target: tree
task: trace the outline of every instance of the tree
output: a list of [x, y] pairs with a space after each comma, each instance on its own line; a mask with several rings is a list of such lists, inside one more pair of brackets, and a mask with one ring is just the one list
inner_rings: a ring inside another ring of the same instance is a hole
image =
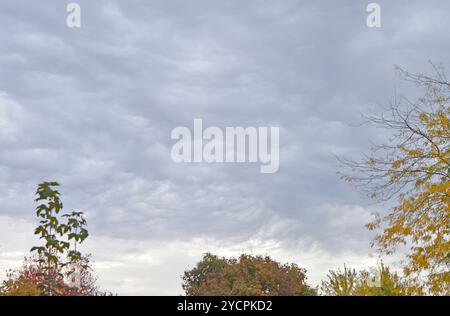
[[54, 188], [60, 185], [56, 182], [44, 182], [38, 185], [36, 202], [40, 203], [36, 209], [36, 215], [39, 219], [39, 223], [34, 232], [43, 242], [42, 244], [31, 248], [32, 255], [26, 258], [22, 267], [16, 270], [10, 270], [7, 274], [7, 278], [0, 288], [0, 295], [21, 295], [74, 296], [107, 295], [99, 291], [93, 272], [90, 255], [82, 255], [77, 247], [88, 238], [87, 223], [82, 212], [72, 212], [62, 215], [63, 204], [60, 198], [60, 193]]
[[183, 281], [183, 288], [188, 296], [199, 296], [203, 295], [214, 296], [310, 296], [317, 295], [316, 290], [307, 285], [306, 270], [300, 268], [294, 264], [281, 264], [273, 260], [269, 257], [242, 255], [237, 259], [233, 258], [229, 259], [206, 253], [201, 260], [192, 270], [184, 272]]
[[367, 189], [370, 196], [381, 201], [395, 200], [396, 204], [386, 216], [377, 215], [374, 221], [366, 226], [372, 230], [381, 228], [382, 232], [373, 241], [383, 253], [391, 254], [401, 246], [409, 247], [403, 273], [411, 280], [410, 290], [417, 294], [450, 295], [450, 107], [450, 85], [441, 68], [433, 66], [437, 73], [434, 77], [418, 74], [412, 74], [399, 68], [399, 72], [403, 78], [424, 89], [425, 95], [414, 103], [405, 97], [395, 99], [390, 105], [387, 114], [366, 117], [367, 121], [392, 133], [392, 137], [387, 143], [374, 146], [371, 152], [364, 161], [342, 159], [345, 165], [351, 168], [350, 174], [344, 175], [345, 179]]
[[77, 249], [77, 244], [82, 243], [88, 236], [88, 232], [86, 228], [86, 221], [83, 216], [83, 212], [74, 212], [58, 216], [63, 207], [63, 203], [60, 199], [60, 193], [54, 188], [60, 185], [56, 182], [44, 182], [38, 185], [36, 202], [41, 202], [36, 209], [36, 215], [40, 220], [40, 224], [35, 230], [35, 234], [39, 236], [44, 241], [43, 245], [33, 247], [30, 252], [37, 252], [38, 256], [38, 261], [41, 265], [43, 280], [39, 286], [46, 295], [58, 295], [61, 291], [65, 291], [64, 286], [64, 282], [58, 282], [66, 277], [70, 277], [71, 274], [76, 273], [82, 263], [81, 254]]
[[9, 270], [7, 273], [7, 278], [0, 287], [0, 296], [41, 296], [43, 292], [39, 289], [39, 285], [42, 281], [42, 276], [38, 275], [40, 270], [36, 260], [25, 258], [24, 262], [22, 266], [19, 270]]
[[349, 296], [353, 295], [357, 286], [357, 274], [355, 270], [347, 268], [344, 264], [344, 269], [342, 272], [340, 269], [336, 270], [330, 270], [327, 276], [327, 281], [323, 281], [321, 287], [322, 293], [328, 296]]
[[[0, 296], [41, 296], [48, 295], [41, 285], [45, 282], [45, 277], [46, 268], [38, 256], [30, 256], [25, 259], [21, 268], [14, 270], [8, 270], [6, 279], [0, 287]], [[67, 271], [61, 271], [53, 282], [58, 290], [57, 296], [90, 296], [107, 295], [107, 293], [101, 292], [96, 284], [96, 279], [93, 274], [89, 256], [82, 256], [81, 260], [83, 263], [77, 271], [68, 276]]]
[[355, 295], [362, 296], [404, 296], [408, 294], [407, 285], [397, 273], [392, 273], [388, 267], [387, 268], [382, 262], [379, 266], [368, 271], [364, 270], [360, 272], [358, 285], [355, 290]]
[[389, 268], [381, 263], [378, 267], [370, 270], [363, 270], [357, 273], [355, 269], [347, 268], [344, 264], [344, 270], [331, 270], [327, 276], [327, 280], [322, 282], [321, 289], [322, 293], [329, 296], [404, 296], [407, 292], [407, 286], [396, 273], [390, 272]]

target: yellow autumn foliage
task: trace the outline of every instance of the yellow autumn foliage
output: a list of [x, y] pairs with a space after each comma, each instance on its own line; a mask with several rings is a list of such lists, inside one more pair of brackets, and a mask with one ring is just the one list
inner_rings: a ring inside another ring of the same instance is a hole
[[404, 268], [404, 274], [410, 280], [409, 293], [416, 294], [450, 295], [450, 85], [438, 67], [437, 72], [437, 78], [420, 75], [411, 74], [400, 69], [400, 73], [408, 80], [424, 88], [426, 95], [415, 103], [402, 98], [391, 104], [389, 114], [381, 117], [368, 117], [370, 122], [393, 132], [392, 141], [375, 147], [373, 152], [365, 162], [345, 161], [356, 174], [344, 177], [349, 181], [364, 185], [369, 191], [369, 195], [386, 201], [392, 199], [397, 202], [387, 215], [379, 216], [367, 226], [370, 230], [382, 228], [375, 240], [381, 251], [390, 254], [399, 249], [408, 249], [406, 262]]

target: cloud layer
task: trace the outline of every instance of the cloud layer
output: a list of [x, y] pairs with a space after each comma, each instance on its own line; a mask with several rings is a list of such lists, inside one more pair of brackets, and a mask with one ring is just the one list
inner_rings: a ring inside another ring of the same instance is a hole
[[[65, 26], [66, 3], [54, 0], [36, 1], [18, 0], [0, 4], [0, 202], [0, 268], [10, 267], [20, 261], [32, 244], [33, 194], [36, 184], [44, 180], [61, 181], [66, 209], [83, 209], [87, 214], [92, 237], [86, 246], [97, 261], [100, 283], [121, 294], [180, 294], [181, 272], [196, 262], [205, 250], [234, 255], [242, 251], [270, 254], [283, 260], [294, 260], [308, 269], [315, 284], [332, 267], [346, 263], [362, 264], [376, 259], [368, 257], [371, 234], [364, 229], [372, 211], [384, 211], [383, 207], [372, 205], [336, 176], [337, 164], [333, 154], [356, 156], [368, 148], [368, 140], [381, 138], [377, 131], [352, 126], [359, 122], [359, 113], [377, 109], [376, 104], [387, 103], [396, 89], [403, 94], [416, 95], [415, 88], [398, 81], [393, 70], [396, 63], [416, 72], [429, 71], [428, 59], [448, 65], [449, 42], [444, 39], [448, 26], [449, 1], [379, 1], [382, 8], [382, 29], [369, 29], [366, 25], [366, 2], [344, 1], [335, 2], [285, 0], [276, 2], [242, 1], [79, 1], [82, 9], [82, 28], [73, 30]], [[170, 160], [171, 145], [170, 132], [175, 126], [192, 126], [193, 118], [202, 118], [206, 126], [280, 126], [280, 171], [272, 175], [261, 175], [256, 165], [176, 164]]]

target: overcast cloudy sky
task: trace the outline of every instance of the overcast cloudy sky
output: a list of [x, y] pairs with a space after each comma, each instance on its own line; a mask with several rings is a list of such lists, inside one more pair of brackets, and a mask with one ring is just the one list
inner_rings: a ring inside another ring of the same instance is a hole
[[[68, 0], [1, 0], [0, 5], [0, 278], [6, 269], [18, 266], [35, 241], [31, 233], [35, 224], [33, 196], [37, 183], [46, 180], [60, 181], [66, 210], [80, 209], [86, 212], [91, 235], [83, 250], [93, 253], [101, 286], [119, 294], [182, 294], [180, 275], [209, 251], [222, 255], [236, 255], [242, 252], [268, 254], [281, 261], [294, 262], [307, 269], [310, 282], [316, 286], [329, 270], [345, 263], [359, 268], [377, 262], [376, 254], [370, 247], [371, 234], [364, 227], [374, 211], [385, 212], [384, 207], [368, 201], [353, 188], [339, 179], [335, 154], [356, 157], [369, 148], [368, 140], [381, 140], [383, 136], [367, 127], [354, 127], [360, 120], [359, 113], [379, 110], [377, 105], [386, 104], [396, 91], [409, 96], [417, 94], [416, 88], [401, 82], [393, 70], [396, 64], [415, 72], [430, 72], [429, 60], [449, 67], [450, 1], [380, 1], [382, 28], [368, 28], [366, 22], [368, 1], [235, 0], [81, 1], [81, 28], [67, 28], [66, 21]], [[177, 164], [172, 161], [170, 131], [177, 126], [192, 126], [194, 118], [202, 118], [205, 126], [280, 126], [280, 171], [274, 174], [260, 174], [258, 164]]]

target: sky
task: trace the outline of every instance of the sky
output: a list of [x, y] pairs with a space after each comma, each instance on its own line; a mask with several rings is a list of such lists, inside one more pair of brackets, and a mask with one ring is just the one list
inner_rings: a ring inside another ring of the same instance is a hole
[[[377, 1], [381, 8], [381, 28], [369, 28], [366, 22], [368, 1], [234, 0], [74, 1], [81, 6], [81, 28], [71, 28], [66, 25], [68, 0], [1, 0], [0, 9], [0, 280], [8, 269], [17, 267], [36, 241], [32, 229], [36, 225], [34, 195], [37, 184], [43, 181], [59, 181], [65, 210], [84, 210], [88, 221], [90, 235], [82, 250], [92, 253], [100, 287], [121, 295], [182, 295], [181, 278], [184, 271], [193, 267], [205, 251], [225, 256], [236, 256], [242, 253], [269, 255], [282, 262], [294, 262], [307, 269], [308, 281], [316, 287], [330, 270], [346, 265], [361, 268], [376, 264], [379, 259], [376, 250], [369, 245], [374, 235], [363, 226], [372, 220], [372, 212], [386, 213], [389, 205], [376, 204], [339, 177], [340, 166], [335, 156], [358, 158], [370, 149], [370, 141], [383, 142], [388, 135], [367, 126], [360, 126], [362, 113], [379, 113], [395, 94], [414, 96], [421, 94], [417, 87], [403, 82], [393, 68], [398, 65], [412, 72], [431, 73], [430, 61], [449, 68], [450, 1]], [[202, 118], [204, 126], [275, 126], [280, 128], [280, 169], [274, 174], [261, 174], [256, 163], [175, 163], [171, 158], [171, 131], [178, 126], [192, 127], [194, 118]]]

